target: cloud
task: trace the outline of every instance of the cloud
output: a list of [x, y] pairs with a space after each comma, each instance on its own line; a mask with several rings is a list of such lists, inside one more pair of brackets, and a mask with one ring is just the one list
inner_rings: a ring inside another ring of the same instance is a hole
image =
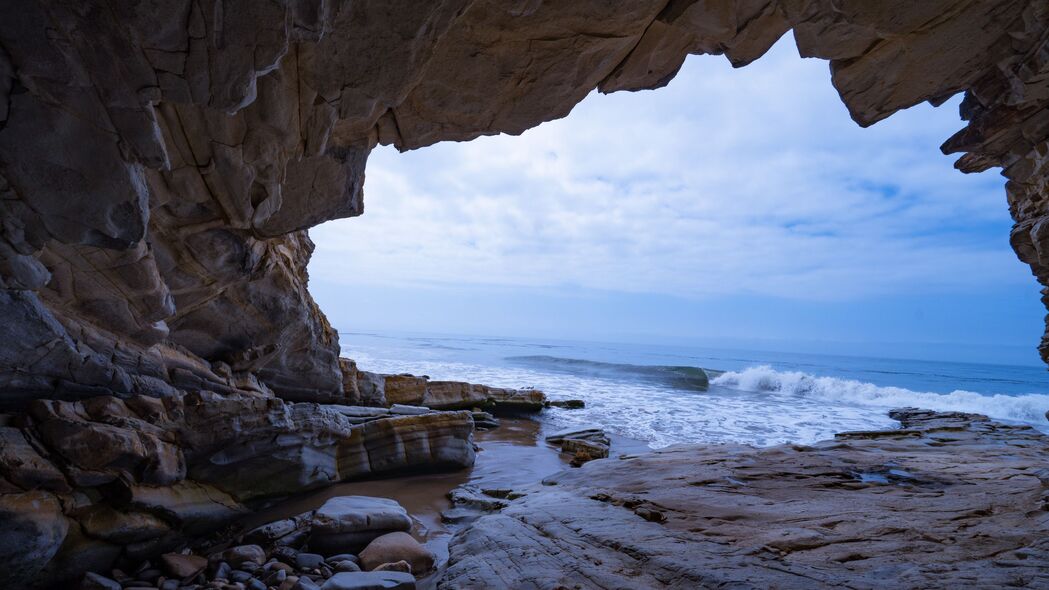
[[1008, 220], [1002, 179], [996, 173], [962, 176], [936, 148], [960, 127], [956, 98], [938, 110], [922, 104], [865, 130], [855, 126], [832, 88], [826, 62], [799, 59], [790, 38], [781, 41], [765, 58], [741, 70], [732, 70], [721, 57], [691, 57], [669, 87], [657, 91], [590, 96], [565, 119], [547, 123], [516, 137], [484, 137], [468, 143], [447, 143], [404, 154], [378, 148], [369, 160], [364, 217], [331, 222], [310, 231], [318, 247], [309, 271], [315, 278], [349, 284], [442, 284], [585, 288], [694, 297], [714, 295], [759, 294], [810, 300], [837, 300], [901, 293], [950, 292], [1028, 280], [1007, 244]]

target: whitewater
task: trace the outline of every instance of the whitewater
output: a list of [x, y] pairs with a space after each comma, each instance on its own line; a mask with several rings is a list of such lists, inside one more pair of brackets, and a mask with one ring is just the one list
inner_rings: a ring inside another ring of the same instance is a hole
[[886, 412], [899, 406], [984, 414], [1002, 421], [1027, 424], [1049, 433], [1049, 374], [1042, 368], [750, 351], [729, 351], [706, 348], [458, 336], [348, 333], [340, 335], [344, 355], [356, 359], [362, 369], [385, 373], [413, 373], [443, 380], [461, 380], [505, 387], [537, 387], [553, 399], [584, 399], [587, 408], [579, 410], [548, 409], [541, 418], [555, 426], [597, 426], [658, 448], [680, 443], [738, 443], [763, 446], [785, 443], [806, 444], [832, 437], [837, 432], [898, 427]]

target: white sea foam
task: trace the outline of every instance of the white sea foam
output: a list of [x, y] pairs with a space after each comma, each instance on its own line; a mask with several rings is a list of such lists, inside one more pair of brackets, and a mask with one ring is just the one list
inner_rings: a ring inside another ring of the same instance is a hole
[[789, 394], [836, 403], [848, 403], [866, 406], [889, 407], [918, 407], [941, 411], [958, 411], [983, 414], [999, 419], [1030, 423], [1044, 429], [1047, 425], [1046, 412], [1049, 408], [1049, 395], [1041, 394], [1009, 395], [986, 395], [959, 389], [947, 394], [913, 391], [905, 388], [881, 386], [855, 380], [811, 375], [801, 372], [777, 371], [768, 366], [756, 366], [737, 372], [726, 372], [710, 381], [714, 385], [744, 391]]

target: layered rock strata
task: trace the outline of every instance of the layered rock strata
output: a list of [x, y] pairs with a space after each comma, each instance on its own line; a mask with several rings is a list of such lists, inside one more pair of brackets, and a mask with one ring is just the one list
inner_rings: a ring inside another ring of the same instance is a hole
[[362, 214], [364, 168], [370, 150], [380, 142], [404, 149], [498, 133], [516, 133], [566, 114], [589, 93], [660, 87], [670, 81], [688, 54], [725, 54], [736, 67], [755, 60], [790, 30], [802, 55], [830, 60], [833, 83], [858, 124], [868, 125], [921, 101], [939, 102], [965, 91], [961, 115], [969, 123], [942, 148], [964, 154], [957, 165], [965, 172], [1002, 166], [1013, 218], [1012, 246], [1044, 285], [1049, 284], [1047, 179], [1049, 8], [1035, 0], [891, 2], [800, 0], [644, 0], [630, 3], [475, 0], [443, 0], [425, 4], [372, 0], [348, 3], [301, 0], [263, 4], [252, 0], [80, 3], [57, 0], [12, 0], [0, 8], [0, 335], [0, 404], [17, 407], [34, 398], [81, 399], [97, 395], [169, 395], [175, 390], [272, 391], [292, 401], [331, 401], [345, 394], [336, 336], [307, 292], [306, 265], [313, 248], [304, 230], [323, 221]]
[[533, 487], [517, 491], [524, 496], [506, 504], [499, 513], [480, 518], [451, 541], [449, 566], [438, 587], [447, 589], [498, 588], [534, 589], [560, 587], [586, 589], [631, 588], [958, 588], [1049, 587], [1049, 437], [1028, 427], [1005, 425], [977, 415], [898, 410], [891, 414], [902, 423], [898, 430], [846, 433], [812, 446], [790, 445], [759, 449], [737, 445], [677, 446], [647, 454], [588, 462], [581, 468], [562, 472]]
[[200, 392], [163, 398], [138, 396], [123, 400], [112, 396], [91, 398], [82, 402], [39, 400], [32, 402], [27, 416], [19, 416], [0, 427], [0, 557], [5, 563], [0, 579], [10, 588], [44, 585], [77, 576], [85, 570], [105, 570], [120, 560], [139, 560], [183, 545], [193, 537], [215, 530], [244, 515], [257, 503], [346, 480], [419, 468], [461, 468], [474, 464], [471, 412], [428, 412], [405, 415], [386, 412], [363, 422], [353, 420], [354, 408], [287, 402], [271, 397]]

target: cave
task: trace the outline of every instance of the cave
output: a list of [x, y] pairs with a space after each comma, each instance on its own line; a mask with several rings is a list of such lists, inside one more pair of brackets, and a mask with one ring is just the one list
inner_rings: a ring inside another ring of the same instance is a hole
[[[543, 404], [532, 393], [376, 375], [340, 356], [339, 339], [308, 291], [309, 228], [326, 221], [363, 215], [367, 155], [379, 144], [405, 151], [492, 134], [515, 134], [564, 116], [595, 89], [602, 93], [656, 89], [669, 83], [689, 54], [723, 55], [737, 68], [758, 59], [785, 34], [793, 34], [801, 56], [828, 60], [834, 86], [855, 122], [864, 128], [923, 101], [937, 105], [962, 92], [959, 131], [940, 146], [962, 173], [1001, 168], [1013, 226], [1009, 243], [1042, 286], [1049, 286], [1049, 5], [1031, 0], [884, 2], [853, 0], [577, 0], [436, 0], [432, 2], [291, 0], [126, 0], [78, 3], [55, 0], [8, 0], [0, 10], [0, 339], [0, 577], [6, 587], [66, 587], [87, 571], [105, 571], [120, 559], [152, 557], [249, 512], [255, 502], [365, 474], [436, 465], [470, 465], [473, 457], [469, 408], [475, 395], [502, 408], [535, 409]], [[434, 406], [447, 412], [363, 423], [325, 407], [394, 404]], [[388, 450], [419, 438], [433, 451], [391, 459]], [[942, 427], [944, 419], [907, 415], [916, 432]], [[462, 543], [484, 545], [484, 535], [515, 534], [511, 529], [472, 532]], [[442, 587], [469, 587], [462, 567]], [[668, 588], [704, 582], [672, 575]], [[1049, 328], [1038, 349], [1049, 363]], [[792, 538], [783, 551], [799, 550], [809, 541]], [[1044, 506], [1036, 525], [1046, 531]]]

